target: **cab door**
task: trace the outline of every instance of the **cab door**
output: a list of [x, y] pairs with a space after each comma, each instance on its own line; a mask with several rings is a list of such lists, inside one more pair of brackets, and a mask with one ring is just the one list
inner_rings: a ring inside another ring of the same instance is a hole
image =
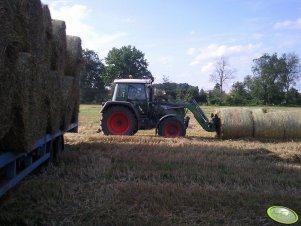
[[132, 103], [136, 106], [136, 108], [141, 115], [147, 115], [148, 113], [147, 95], [146, 93], [145, 84], [136, 84], [132, 83], [134, 84], [128, 84], [128, 101]]

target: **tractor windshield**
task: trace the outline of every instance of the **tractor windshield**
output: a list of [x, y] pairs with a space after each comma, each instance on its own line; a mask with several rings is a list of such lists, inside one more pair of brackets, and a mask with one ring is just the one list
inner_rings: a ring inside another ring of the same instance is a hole
[[134, 83], [132, 84], [121, 83], [117, 83], [115, 87], [113, 98], [114, 101], [131, 101], [138, 100], [138, 101], [142, 100], [146, 100], [147, 96], [146, 98], [145, 84]]

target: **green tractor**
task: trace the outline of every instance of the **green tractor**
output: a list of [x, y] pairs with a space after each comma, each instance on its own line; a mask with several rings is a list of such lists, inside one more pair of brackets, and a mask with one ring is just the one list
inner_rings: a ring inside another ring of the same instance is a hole
[[118, 79], [114, 81], [115, 87], [112, 100], [105, 103], [101, 111], [102, 114], [100, 131], [102, 130], [105, 135], [133, 135], [139, 130], [156, 129], [156, 135], [167, 137], [174, 137], [185, 136], [189, 121], [189, 117], [185, 115], [190, 110], [202, 128], [209, 132], [217, 132], [219, 135], [220, 120], [209, 120], [195, 101], [187, 102], [183, 101], [169, 100], [164, 96], [156, 95], [156, 88], [152, 85], [152, 81], [149, 79]]

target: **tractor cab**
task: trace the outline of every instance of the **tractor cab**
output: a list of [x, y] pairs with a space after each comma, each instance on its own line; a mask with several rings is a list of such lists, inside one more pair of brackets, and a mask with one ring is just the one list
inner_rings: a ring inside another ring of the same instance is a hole
[[112, 101], [125, 101], [133, 104], [141, 115], [147, 115], [149, 111], [150, 105], [151, 100], [152, 102], [152, 90], [151, 83], [152, 83], [151, 79], [117, 79], [115, 80], [114, 81], [115, 87], [113, 95]]
[[151, 80], [149, 79], [117, 79], [115, 80], [114, 81], [115, 87], [112, 100], [114, 101], [118, 101], [139, 100], [146, 100], [148, 99], [150, 94], [149, 92], [149, 88], [151, 85]]

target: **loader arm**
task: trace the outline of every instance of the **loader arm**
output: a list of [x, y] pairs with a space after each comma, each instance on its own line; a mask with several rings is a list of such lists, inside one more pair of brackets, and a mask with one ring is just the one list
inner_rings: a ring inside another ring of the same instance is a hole
[[210, 132], [214, 132], [216, 131], [213, 125], [210, 124], [210, 120], [208, 119], [203, 111], [199, 106], [195, 100], [188, 101], [174, 100], [170, 101], [169, 99], [169, 102], [177, 105], [181, 105], [185, 107], [186, 109], [190, 110], [199, 124], [205, 131]]
[[206, 116], [195, 100], [193, 100], [189, 102], [185, 102], [185, 107], [190, 110], [199, 124], [205, 131], [210, 132], [215, 132], [215, 128], [210, 123], [210, 121]]

